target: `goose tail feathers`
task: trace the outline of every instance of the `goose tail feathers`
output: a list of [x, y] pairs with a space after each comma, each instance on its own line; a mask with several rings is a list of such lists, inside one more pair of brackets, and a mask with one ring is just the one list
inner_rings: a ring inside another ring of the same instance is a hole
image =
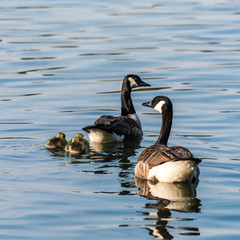
[[83, 130], [89, 134], [90, 134], [91, 130], [98, 129], [106, 131], [110, 133], [112, 133], [112, 131], [107, 129], [103, 126], [101, 127], [102, 126], [91, 125], [87, 126], [81, 129]]

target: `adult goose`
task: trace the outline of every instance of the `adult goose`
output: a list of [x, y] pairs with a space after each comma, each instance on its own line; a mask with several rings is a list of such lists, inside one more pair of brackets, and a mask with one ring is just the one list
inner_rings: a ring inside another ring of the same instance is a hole
[[145, 149], [140, 155], [137, 162], [135, 169], [135, 175], [141, 178], [148, 179], [154, 182], [180, 182], [197, 181], [199, 174], [199, 169], [197, 165], [202, 161], [195, 157], [189, 150], [185, 148], [180, 146], [176, 146], [168, 147], [167, 144], [171, 129], [172, 124], [173, 110], [172, 103], [168, 97], [162, 96], [157, 96], [150, 101], [142, 104], [144, 106], [151, 107], [158, 111], [162, 114], [162, 124], [159, 137], [155, 144]]
[[131, 89], [136, 87], [143, 86], [151, 86], [140, 79], [139, 75], [128, 74], [123, 80], [121, 92], [121, 116], [117, 116], [117, 117], [109, 115], [105, 115], [96, 120], [93, 125], [87, 126], [82, 129], [87, 132], [89, 136], [90, 141], [95, 142], [99, 142], [103, 143], [110, 142], [121, 142], [124, 140], [134, 139], [141, 138], [143, 134], [141, 124], [139, 119], [134, 108], [133, 103], [131, 97]]

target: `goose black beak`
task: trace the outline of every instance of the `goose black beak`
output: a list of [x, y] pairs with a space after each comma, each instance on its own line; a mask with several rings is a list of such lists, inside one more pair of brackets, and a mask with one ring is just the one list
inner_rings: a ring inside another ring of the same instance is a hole
[[153, 108], [152, 107], [151, 101], [147, 102], [141, 104], [144, 106]]
[[141, 83], [140, 81], [139, 86], [151, 86], [151, 85], [141, 80]]

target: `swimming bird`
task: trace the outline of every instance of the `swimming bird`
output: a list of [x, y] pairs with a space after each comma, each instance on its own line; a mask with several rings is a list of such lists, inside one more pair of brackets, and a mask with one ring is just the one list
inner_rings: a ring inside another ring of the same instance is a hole
[[46, 142], [45, 147], [49, 149], [65, 149], [63, 148], [67, 145], [67, 141], [65, 137], [65, 134], [61, 132], [60, 132], [56, 135], [57, 136], [50, 139]]
[[78, 138], [79, 141], [83, 142], [83, 143], [87, 148], [89, 145], [89, 143], [87, 139], [85, 139], [83, 134], [81, 133], [77, 133], [75, 137]]
[[71, 140], [67, 145], [66, 144], [65, 151], [72, 154], [79, 154], [86, 153], [88, 151], [89, 145], [88, 141], [84, 138], [83, 134], [79, 133], [77, 133], [75, 137], [71, 139]]
[[[76, 133], [75, 138], [77, 138], [77, 139], [82, 141], [85, 146], [88, 147], [89, 145], [89, 144], [88, 140], [85, 139], [83, 134], [81, 133]], [[65, 147], [65, 151], [68, 152], [69, 152], [69, 146], [72, 142], [74, 138], [73, 137]]]
[[133, 104], [131, 97], [131, 89], [136, 87], [143, 86], [150, 86], [150, 85], [141, 80], [139, 76], [132, 74], [128, 74], [123, 80], [121, 92], [121, 116], [116, 116], [106, 115], [102, 116], [95, 121], [93, 125], [87, 126], [82, 129], [87, 132], [89, 136], [90, 141], [95, 142], [100, 142], [104, 143], [109, 142], [121, 142], [124, 140], [134, 139], [141, 138], [143, 134], [140, 120], [137, 115], [135, 110]]
[[85, 141], [80, 141], [82, 140], [76, 137], [74, 137], [71, 142], [72, 143], [70, 143], [66, 146], [65, 151], [71, 154], [82, 154], [87, 152], [88, 148], [84, 142]]
[[172, 123], [173, 113], [173, 109], [171, 100], [167, 97], [163, 96], [158, 96], [149, 101], [141, 105], [153, 108], [158, 111], [162, 114], [162, 124], [159, 137], [155, 144], [145, 149], [140, 155], [137, 162], [135, 169], [135, 175], [141, 178], [148, 179], [154, 182], [180, 182], [197, 181], [199, 174], [199, 169], [197, 165], [202, 161], [195, 157], [189, 150], [185, 148], [180, 146], [176, 146], [168, 147], [167, 144], [171, 129]]

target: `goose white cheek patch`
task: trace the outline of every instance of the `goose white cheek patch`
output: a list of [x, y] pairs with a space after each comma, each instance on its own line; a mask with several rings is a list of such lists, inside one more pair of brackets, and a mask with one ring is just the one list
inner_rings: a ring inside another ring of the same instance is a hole
[[162, 107], [165, 103], [165, 101], [161, 101], [153, 108], [156, 110], [160, 112], [161, 114], [162, 112]]
[[129, 77], [128, 79], [130, 82], [131, 88], [138, 87], [137, 83], [135, 81], [132, 77]]

